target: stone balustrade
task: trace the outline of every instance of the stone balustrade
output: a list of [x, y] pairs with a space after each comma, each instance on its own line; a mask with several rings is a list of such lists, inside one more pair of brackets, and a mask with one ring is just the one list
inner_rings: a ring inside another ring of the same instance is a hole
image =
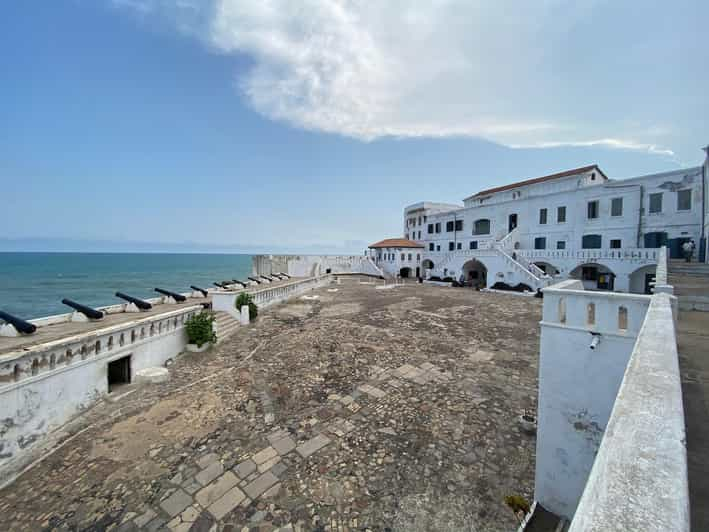
[[597, 259], [616, 261], [628, 261], [636, 263], [646, 263], [648, 264], [657, 262], [661, 248], [621, 248], [617, 249], [571, 249], [557, 250], [553, 249], [537, 250], [521, 249], [516, 251], [517, 255], [525, 257], [532, 260], [557, 259], [576, 259], [586, 261], [591, 261]]

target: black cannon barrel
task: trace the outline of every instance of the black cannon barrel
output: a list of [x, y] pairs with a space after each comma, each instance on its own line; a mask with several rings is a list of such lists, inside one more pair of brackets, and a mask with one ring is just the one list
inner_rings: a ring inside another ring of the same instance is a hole
[[213, 282], [213, 285], [218, 287], [221, 288], [226, 288], [226, 287], [223, 283], [217, 282]]
[[257, 284], [261, 284], [262, 281], [256, 278], [252, 277], [249, 276], [248, 279], [253, 281], [257, 283]]
[[205, 298], [206, 296], [207, 298], [208, 294], [207, 290], [201, 288], [193, 285], [190, 285], [190, 288], [196, 291], [198, 291], [202, 293]]
[[12, 325], [20, 332], [27, 334], [31, 334], [35, 332], [37, 328], [34, 324], [28, 322], [22, 319], [2, 311], [0, 311], [0, 319]]
[[116, 292], [115, 295], [117, 297], [125, 300], [136, 305], [139, 308], [143, 310], [149, 310], [153, 307], [149, 302], [136, 298], [120, 292]]
[[243, 288], [247, 287], [248, 283], [249, 282], [243, 281], [237, 279], [236, 278], [235, 283], [240, 284]]
[[272, 282], [274, 279], [271, 277], [265, 275], [261, 275], [260, 277], [269, 281], [270, 282]]
[[186, 301], [186, 297], [184, 295], [174, 292], [159, 288], [155, 288], [154, 290], [158, 293], [159, 293], [172, 298], [176, 301], [178, 302], [182, 302]]
[[279, 272], [279, 276], [280, 275], [288, 279], [288, 278], [292, 277], [290, 275], [282, 272]]
[[61, 302], [66, 305], [83, 314], [88, 318], [97, 320], [104, 318], [104, 313], [95, 309], [81, 304], [69, 299], [64, 298]]

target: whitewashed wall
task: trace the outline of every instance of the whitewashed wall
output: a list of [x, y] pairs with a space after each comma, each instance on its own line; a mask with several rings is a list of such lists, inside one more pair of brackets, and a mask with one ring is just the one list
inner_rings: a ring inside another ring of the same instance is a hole
[[[600, 292], [585, 292], [578, 281], [569, 280], [545, 289], [540, 344], [538, 422], [535, 485], [535, 498], [546, 508], [560, 516], [572, 518], [581, 496], [607, 424], [631, 353], [650, 301], [650, 296]], [[590, 349], [594, 336], [591, 332], [598, 334], [599, 341], [595, 349]], [[627, 320], [618, 319], [620, 307], [626, 309]], [[589, 312], [589, 305], [593, 305], [593, 311]]]

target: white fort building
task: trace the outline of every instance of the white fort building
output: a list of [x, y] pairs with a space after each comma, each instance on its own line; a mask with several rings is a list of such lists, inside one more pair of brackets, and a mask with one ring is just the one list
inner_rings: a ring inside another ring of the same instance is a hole
[[612, 290], [622, 292], [649, 293], [657, 263], [658, 248], [668, 246], [671, 258], [681, 258], [684, 243], [691, 240], [696, 246], [694, 260], [706, 260], [706, 222], [708, 205], [705, 196], [707, 165], [620, 180], [610, 179], [596, 164], [480, 191], [464, 199], [462, 205], [422, 202], [407, 206], [404, 211], [403, 238], [388, 239], [369, 246], [368, 256], [387, 277], [447, 278], [480, 288], [502, 283], [512, 287], [519, 285], [535, 290], [568, 278], [581, 281], [586, 289]]

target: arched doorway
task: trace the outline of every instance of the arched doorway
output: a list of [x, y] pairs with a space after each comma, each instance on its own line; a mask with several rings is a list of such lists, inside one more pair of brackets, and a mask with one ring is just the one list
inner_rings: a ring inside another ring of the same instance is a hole
[[411, 277], [411, 273], [412, 271], [410, 267], [404, 267], [402, 268], [401, 268], [399, 273], [401, 278], [407, 278]]
[[633, 293], [648, 294], [652, 294], [652, 287], [655, 280], [655, 276], [657, 265], [654, 264], [650, 265], [642, 266], [630, 274], [629, 279], [629, 291]]
[[465, 263], [462, 268], [464, 282], [466, 286], [471, 286], [475, 288], [483, 288], [487, 286], [487, 268], [482, 262], [476, 259], [472, 259]]
[[554, 276], [559, 274], [560, 270], [556, 267], [548, 262], [539, 261], [533, 263], [542, 270], [546, 274], [550, 276]]
[[570, 273], [570, 278], [581, 280], [585, 289], [594, 290], [608, 290], [612, 291], [614, 287], [616, 275], [606, 266], [596, 263], [584, 263], [574, 268]]
[[422, 269], [423, 273], [423, 277], [426, 278], [430, 277], [432, 271], [434, 267], [434, 264], [432, 260], [428, 259], [424, 259], [421, 264]]

